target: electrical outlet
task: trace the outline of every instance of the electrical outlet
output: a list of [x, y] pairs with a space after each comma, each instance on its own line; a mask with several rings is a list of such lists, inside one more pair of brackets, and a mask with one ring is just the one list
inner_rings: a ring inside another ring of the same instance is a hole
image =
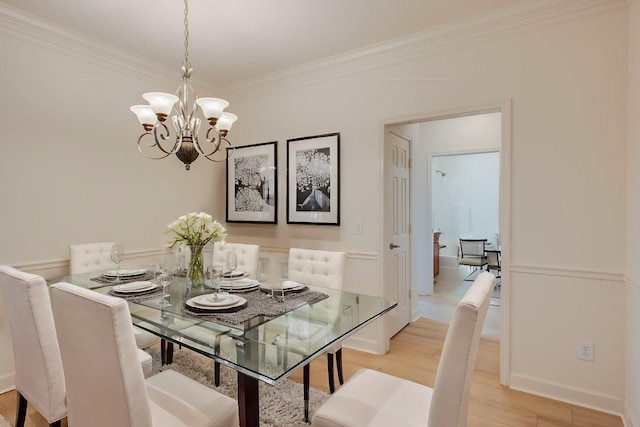
[[582, 360], [590, 361], [594, 361], [594, 346], [593, 342], [585, 341], [580, 341], [578, 344], [578, 358]]

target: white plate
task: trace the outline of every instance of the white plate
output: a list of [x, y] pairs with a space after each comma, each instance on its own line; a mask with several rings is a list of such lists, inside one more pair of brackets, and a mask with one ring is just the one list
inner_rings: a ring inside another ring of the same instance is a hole
[[204, 296], [198, 296], [190, 299], [186, 301], [186, 305], [195, 308], [202, 310], [208, 310], [213, 311], [230, 309], [236, 307], [241, 306], [246, 303], [246, 299], [238, 296], [238, 300], [234, 303], [230, 305], [220, 306], [203, 306], [197, 303], [198, 299]]
[[140, 276], [145, 274], [147, 270], [143, 269], [123, 269], [118, 272], [119, 271], [115, 270], [108, 271], [103, 274], [104, 276], [117, 277], [115, 276], [123, 277], [127, 277]]
[[194, 305], [199, 306], [206, 308], [215, 307], [226, 307], [231, 306], [235, 304], [239, 301], [241, 297], [232, 294], [224, 293], [218, 293], [218, 300], [215, 299], [215, 295], [211, 294], [203, 295], [193, 298]]
[[114, 286], [113, 289], [115, 292], [122, 293], [130, 293], [145, 292], [157, 288], [158, 286], [157, 284], [147, 281], [136, 281], [138, 282], [133, 282], [125, 284]]
[[285, 281], [280, 285], [261, 284], [261, 288], [263, 289], [277, 291], [285, 291], [300, 290], [306, 286], [298, 282], [290, 281]]
[[225, 282], [221, 283], [221, 288], [228, 290], [234, 289], [235, 290], [243, 290], [255, 288], [259, 288], [259, 281], [252, 279], [240, 279], [235, 281]]

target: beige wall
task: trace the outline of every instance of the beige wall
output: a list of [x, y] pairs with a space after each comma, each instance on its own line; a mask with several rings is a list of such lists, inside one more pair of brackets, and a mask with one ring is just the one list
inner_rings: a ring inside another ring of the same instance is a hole
[[625, 275], [627, 279], [626, 308], [626, 386], [625, 413], [631, 426], [640, 426], [640, 347], [640, 272], [637, 267], [640, 254], [640, 173], [638, 166], [640, 162], [640, 5], [638, 1], [634, 1], [631, 5], [629, 11], [629, 52], [627, 114], [627, 218], [627, 250]]
[[[401, 57], [401, 49], [387, 62], [378, 58], [375, 66], [359, 65], [339, 74], [329, 67], [308, 79], [255, 87], [255, 93], [228, 93], [239, 119], [230, 137], [238, 145], [278, 140], [279, 194], [278, 226], [230, 224], [230, 241], [253, 241], [275, 251], [292, 246], [347, 250], [350, 254], [347, 281], [356, 290], [382, 295], [382, 145], [384, 124], [512, 100], [511, 206], [510, 279], [511, 336], [511, 384], [530, 391], [620, 413], [624, 396], [624, 306], [626, 50], [627, 14], [622, 10], [603, 14], [564, 15], [556, 21], [533, 23], [518, 31], [504, 25], [500, 38], [488, 28], [484, 35], [450, 43], [446, 49], [426, 44], [424, 52]], [[28, 262], [65, 261], [69, 243], [110, 239], [123, 242], [127, 250], [153, 250], [163, 245], [165, 224], [179, 214], [202, 209], [224, 219], [224, 166], [197, 161], [190, 172], [184, 172], [178, 160], [151, 161], [143, 159], [133, 148], [140, 129], [127, 106], [139, 102], [139, 94], [150, 89], [172, 90], [177, 83], [156, 82], [121, 68], [34, 42], [1, 35], [0, 51], [20, 66], [0, 68], [0, 79], [9, 84], [2, 96], [0, 122], [2, 144], [0, 196], [5, 202], [0, 223], [0, 262], [17, 265]], [[285, 224], [286, 139], [329, 132], [341, 132], [342, 227], [319, 227]], [[594, 341], [596, 362], [577, 361], [578, 340]], [[364, 221], [364, 234], [355, 235], [355, 221]], [[0, 344], [0, 361], [7, 360], [6, 347]], [[637, 403], [638, 384], [629, 388]]]

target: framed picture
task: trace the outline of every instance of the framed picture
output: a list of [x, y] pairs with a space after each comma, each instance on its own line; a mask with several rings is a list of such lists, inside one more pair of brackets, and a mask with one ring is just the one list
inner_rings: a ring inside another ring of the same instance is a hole
[[236, 147], [232, 155], [227, 159], [226, 222], [267, 223], [277, 223], [277, 158], [276, 141], [240, 147]]
[[340, 196], [339, 165], [340, 133], [335, 133], [292, 139], [287, 140], [287, 223], [331, 225], [340, 225]]

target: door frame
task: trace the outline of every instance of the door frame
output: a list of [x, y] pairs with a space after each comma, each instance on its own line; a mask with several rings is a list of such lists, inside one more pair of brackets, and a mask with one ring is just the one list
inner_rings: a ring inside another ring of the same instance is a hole
[[[501, 292], [500, 323], [500, 384], [509, 386], [510, 360], [510, 303], [511, 283], [510, 276], [511, 240], [511, 163], [512, 141], [512, 99], [505, 100], [476, 106], [462, 107], [444, 111], [429, 112], [409, 117], [397, 117], [380, 121], [379, 126], [380, 180], [380, 188], [386, 189], [384, 181], [384, 169], [387, 161], [385, 153], [385, 130], [390, 126], [413, 124], [429, 121], [465, 116], [487, 112], [501, 112], [500, 174], [499, 205], [499, 232], [503, 248], [501, 260], [501, 275], [502, 279]], [[382, 257], [386, 257], [384, 233], [379, 236], [379, 246]], [[386, 223], [383, 195], [380, 199], [379, 211], [383, 222]], [[411, 295], [417, 295], [417, 285], [416, 278], [409, 275], [411, 282]], [[381, 261], [382, 278], [386, 274], [385, 270], [386, 258]], [[417, 304], [416, 298], [411, 298], [412, 312]]]

